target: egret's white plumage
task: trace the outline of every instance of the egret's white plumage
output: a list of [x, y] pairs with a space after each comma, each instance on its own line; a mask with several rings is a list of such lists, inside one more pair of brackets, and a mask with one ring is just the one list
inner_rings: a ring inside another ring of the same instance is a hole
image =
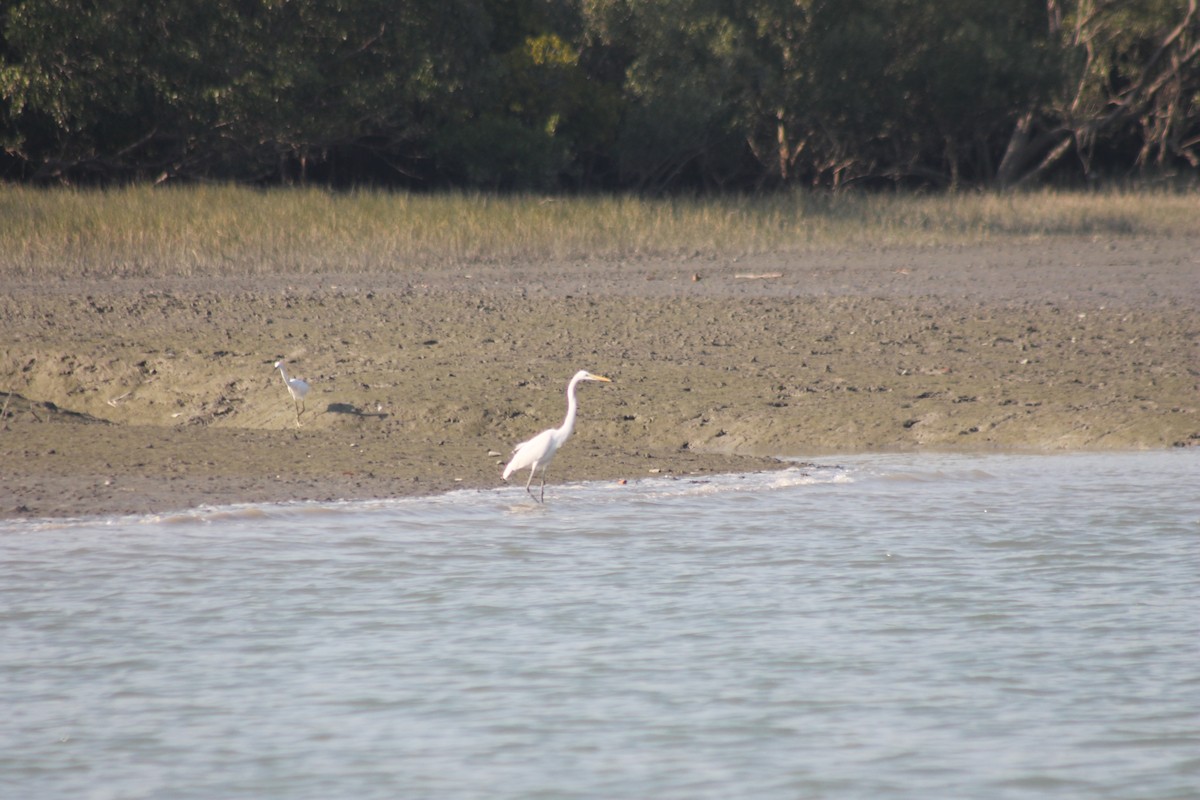
[[531, 470], [525, 488], [532, 498], [531, 483], [536, 472], [541, 468], [541, 491], [534, 499], [544, 503], [544, 492], [546, 469], [557, 451], [567, 440], [573, 432], [577, 411], [576, 388], [581, 381], [591, 381], [612, 382], [609, 378], [593, 374], [583, 369], [574, 375], [568, 384], [566, 392], [568, 404], [566, 417], [560, 427], [545, 430], [528, 440], [519, 444], [514, 448], [512, 457], [504, 469], [503, 479], [507, 480], [512, 473], [527, 468]]
[[285, 367], [284, 362], [281, 360], [274, 363], [274, 367], [280, 371], [286, 387], [296, 406], [296, 417], [297, 425], [300, 424], [299, 420], [304, 408], [304, 399], [310, 390], [310, 385], [302, 379], [289, 377]]

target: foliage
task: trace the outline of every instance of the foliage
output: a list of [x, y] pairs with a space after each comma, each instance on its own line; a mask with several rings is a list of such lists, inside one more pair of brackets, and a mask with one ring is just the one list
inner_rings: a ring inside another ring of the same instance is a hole
[[0, 13], [0, 177], [62, 183], [226, 179], [267, 183], [305, 182], [500, 189], [738, 189], [799, 184], [836, 187], [853, 183], [1005, 187], [1054, 178], [1187, 173], [1200, 166], [1200, 18], [1196, 0], [918, 0], [210, 0], [11, 0]]

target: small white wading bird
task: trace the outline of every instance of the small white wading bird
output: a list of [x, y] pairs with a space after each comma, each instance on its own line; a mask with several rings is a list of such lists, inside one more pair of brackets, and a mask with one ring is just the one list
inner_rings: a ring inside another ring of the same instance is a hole
[[288, 391], [292, 398], [296, 407], [296, 425], [300, 426], [300, 416], [304, 410], [304, 398], [310, 390], [310, 385], [306, 382], [298, 378], [289, 378], [287, 371], [282, 360], [275, 362], [274, 367], [280, 371]]
[[[577, 411], [576, 388], [581, 381], [592, 381], [611, 382], [611, 379], [581, 370], [575, 374], [568, 384], [566, 392], [568, 401], [567, 414], [561, 427], [544, 430], [534, 437], [517, 445], [514, 449], [512, 457], [503, 471], [503, 479], [507, 480], [512, 473], [528, 467], [531, 471], [526, 486], [527, 491], [537, 502], [544, 503], [544, 493], [546, 470], [558, 449], [564, 444], [573, 432]], [[534, 475], [541, 468], [541, 488], [539, 496], [534, 496], [530, 487]]]

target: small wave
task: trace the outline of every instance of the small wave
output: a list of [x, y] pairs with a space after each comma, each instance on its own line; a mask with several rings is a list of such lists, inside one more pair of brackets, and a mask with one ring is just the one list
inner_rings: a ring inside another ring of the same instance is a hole
[[[491, 489], [463, 489], [436, 495], [363, 500], [303, 501], [276, 503], [249, 503], [202, 507], [163, 513], [109, 517], [86, 517], [12, 521], [4, 523], [0, 530], [33, 532], [102, 527], [143, 526], [183, 526], [272, 521], [291, 518], [337, 517], [367, 512], [424, 511], [454, 509], [459, 512], [486, 511], [496, 499], [504, 499], [510, 512], [544, 508], [528, 502], [525, 493], [511, 486], [498, 486]], [[630, 500], [639, 500], [738, 493], [770, 492], [811, 485], [854, 483], [854, 476], [844, 467], [805, 463], [775, 471], [702, 475], [663, 475], [622, 481], [587, 481], [554, 485], [548, 508], [552, 509], [563, 500], [575, 502], [620, 497]]]
[[267, 509], [261, 506], [237, 505], [237, 506], [203, 507], [187, 511], [156, 515], [149, 515], [138, 520], [143, 524], [180, 525], [227, 521], [250, 521], [268, 518], [270, 515]]
[[779, 471], [748, 473], [720, 474], [708, 476], [667, 476], [639, 479], [629, 482], [628, 487], [605, 483], [603, 488], [613, 491], [632, 487], [644, 497], [673, 497], [774, 491], [809, 485], [852, 483], [855, 479], [842, 467], [822, 467], [806, 465], [802, 467], [790, 467]]

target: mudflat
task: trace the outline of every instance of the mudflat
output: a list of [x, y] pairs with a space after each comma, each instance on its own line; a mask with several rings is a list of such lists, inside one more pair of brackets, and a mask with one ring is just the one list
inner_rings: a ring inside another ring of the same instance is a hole
[[[467, 267], [365, 272], [191, 279], [19, 279], [0, 287], [0, 518], [165, 512], [227, 503], [380, 498], [501, 485], [502, 464], [514, 444], [562, 421], [567, 380], [580, 368], [607, 375], [614, 383], [582, 385], [576, 433], [549, 469], [548, 501], [556, 483], [772, 469], [791, 460], [869, 450], [1076, 450], [1162, 448], [1200, 444], [1200, 236], [1061, 237], [938, 247], [818, 248], [801, 254], [527, 263], [483, 263]], [[280, 358], [312, 387], [299, 418], [274, 363]], [[525, 472], [509, 488], [521, 496]]]

